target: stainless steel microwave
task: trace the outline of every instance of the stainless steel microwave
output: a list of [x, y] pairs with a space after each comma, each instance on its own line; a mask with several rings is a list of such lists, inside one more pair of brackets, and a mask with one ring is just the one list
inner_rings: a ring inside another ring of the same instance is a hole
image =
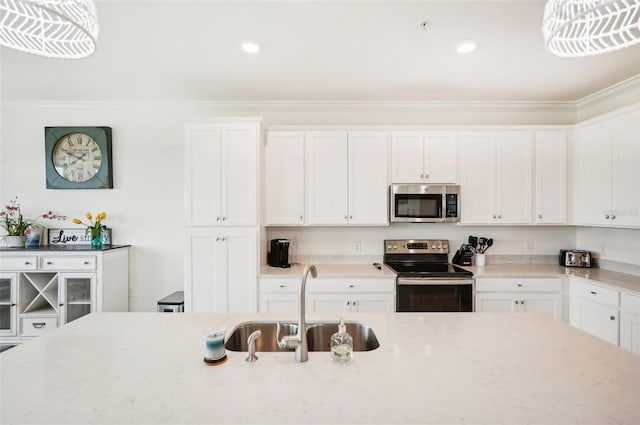
[[460, 186], [454, 185], [398, 184], [390, 185], [390, 222], [399, 222], [430, 223], [443, 222], [457, 222], [460, 218]]

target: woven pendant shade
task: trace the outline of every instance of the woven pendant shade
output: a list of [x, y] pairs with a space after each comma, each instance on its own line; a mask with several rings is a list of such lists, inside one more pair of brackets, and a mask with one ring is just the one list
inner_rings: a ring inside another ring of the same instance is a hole
[[627, 47], [640, 42], [640, 0], [547, 0], [544, 11], [543, 28], [546, 49], [555, 55], [567, 57], [579, 57], [609, 52]]
[[99, 29], [96, 8], [93, 0], [0, 0], [0, 45], [26, 52], [53, 58], [67, 58], [72, 59], [86, 57], [94, 53]]

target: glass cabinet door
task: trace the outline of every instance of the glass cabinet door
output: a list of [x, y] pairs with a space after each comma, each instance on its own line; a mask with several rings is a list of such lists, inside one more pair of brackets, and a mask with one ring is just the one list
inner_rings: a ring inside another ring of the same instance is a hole
[[62, 323], [68, 323], [83, 316], [95, 311], [95, 285], [96, 279], [95, 274], [89, 273], [84, 274], [80, 273], [60, 273], [62, 291], [61, 296], [63, 302], [60, 309]]
[[15, 309], [16, 303], [16, 275], [12, 273], [0, 273], [0, 335], [9, 336], [16, 336], [16, 313]]

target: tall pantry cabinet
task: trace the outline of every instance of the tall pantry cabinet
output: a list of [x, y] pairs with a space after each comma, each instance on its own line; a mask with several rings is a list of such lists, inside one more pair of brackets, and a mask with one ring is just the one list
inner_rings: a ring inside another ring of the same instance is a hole
[[186, 221], [185, 274], [185, 310], [192, 312], [256, 312], [257, 306], [258, 228], [258, 189], [261, 123], [259, 118], [221, 118], [209, 122], [186, 125], [185, 142], [185, 217]]

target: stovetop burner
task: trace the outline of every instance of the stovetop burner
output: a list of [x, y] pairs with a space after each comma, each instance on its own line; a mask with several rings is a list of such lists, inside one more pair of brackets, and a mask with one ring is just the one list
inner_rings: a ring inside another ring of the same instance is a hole
[[468, 275], [472, 276], [472, 272], [463, 269], [457, 266], [447, 263], [418, 263], [408, 262], [404, 263], [400, 262], [389, 262], [385, 264], [399, 275], [427, 275], [436, 277], [441, 276], [448, 276], [452, 275], [459, 276]]
[[448, 262], [449, 245], [447, 240], [422, 240], [412, 239], [410, 240], [385, 240], [385, 246], [384, 263], [401, 277], [422, 277], [427, 278], [431, 277], [462, 278], [471, 278], [473, 273]]

